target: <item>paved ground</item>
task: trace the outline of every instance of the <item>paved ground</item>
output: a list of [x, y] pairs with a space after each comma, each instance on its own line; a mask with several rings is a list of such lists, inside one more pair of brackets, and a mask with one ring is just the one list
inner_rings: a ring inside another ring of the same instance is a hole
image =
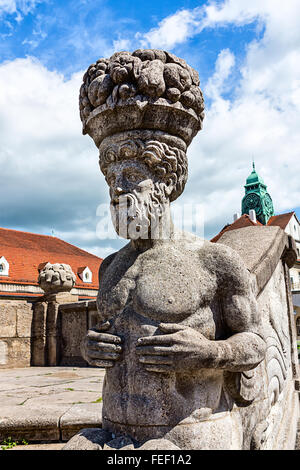
[[[48, 450], [59, 448], [79, 430], [85, 427], [96, 427], [101, 426], [102, 396], [102, 387], [105, 370], [100, 368], [62, 367], [32, 367], [20, 369], [0, 369], [0, 451], [4, 441], [10, 438], [12, 442], [25, 440], [31, 444], [43, 441], [52, 442], [51, 446], [47, 445]], [[16, 450], [28, 450], [33, 447], [25, 445], [12, 448]], [[39, 449], [41, 445], [35, 444], [34, 448]]]

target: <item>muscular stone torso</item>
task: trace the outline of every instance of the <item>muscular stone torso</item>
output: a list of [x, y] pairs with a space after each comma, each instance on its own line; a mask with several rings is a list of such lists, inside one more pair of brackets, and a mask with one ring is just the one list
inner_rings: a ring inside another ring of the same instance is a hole
[[[123, 354], [113, 367], [107, 370], [103, 393], [104, 402], [103, 419], [116, 424], [128, 423], [134, 425], [173, 426], [180, 422], [204, 418], [216, 410], [219, 404], [222, 387], [222, 372], [214, 369], [205, 369], [167, 374], [146, 371], [139, 362], [136, 350], [136, 342], [141, 337], [164, 333], [159, 330], [159, 323], [176, 323], [192, 327], [211, 340], [222, 338], [222, 332], [217, 295], [217, 283], [216, 276], [206, 268], [205, 251], [179, 242], [170, 246], [167, 257], [162, 256], [160, 245], [141, 253], [135, 251], [128, 245], [117, 253], [105, 270], [100, 280], [100, 288], [98, 296], [98, 309], [102, 322], [110, 320], [111, 326], [108, 332], [120, 336], [123, 340]], [[153, 392], [149, 393], [149, 386]]]

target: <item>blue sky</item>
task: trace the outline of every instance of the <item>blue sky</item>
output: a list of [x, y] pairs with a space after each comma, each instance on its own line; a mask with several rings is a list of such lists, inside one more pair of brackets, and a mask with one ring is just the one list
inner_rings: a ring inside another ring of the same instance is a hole
[[[155, 1], [143, 1], [141, 5], [138, 1], [117, 1], [63, 0], [65, 1], [45, 0], [47, 1], [28, 2], [28, 10], [21, 8], [23, 2], [19, 2], [21, 7], [2, 16], [0, 32], [2, 39], [1, 44], [1, 61], [10, 60], [20, 57], [32, 56], [36, 57], [50, 70], [56, 70], [62, 72], [66, 78], [82, 69], [99, 58], [99, 54], [106, 56], [114, 52], [116, 43], [130, 40], [132, 47], [140, 47], [139, 38], [158, 25], [164, 19], [179, 11], [196, 11], [208, 2], [202, 1], [167, 1], [163, 2]], [[247, 44], [260, 35], [256, 20], [242, 27], [236, 26], [205, 30], [199, 35], [191, 36], [187, 41], [177, 44], [175, 48], [178, 55], [184, 55], [187, 61], [193, 66], [202, 71], [201, 76], [203, 80], [207, 80], [213, 70], [219, 51], [226, 47], [231, 49], [237, 57], [243, 58]]]
[[256, 162], [256, 167], [268, 186], [277, 213], [293, 210], [300, 216], [299, 152], [300, 144], [300, 35], [298, 23], [299, 0], [282, 3], [278, 0], [161, 1], [47, 0], [0, 0], [0, 165], [2, 177], [0, 209], [0, 226], [47, 234], [54, 230], [55, 235], [101, 256], [105, 256], [125, 243], [121, 240], [99, 240], [96, 234], [98, 219], [96, 213], [99, 204], [108, 202], [108, 194], [104, 179], [98, 169], [98, 152], [90, 138], [82, 135], [78, 109], [78, 92], [84, 70], [99, 57], [108, 57], [117, 50], [133, 50], [143, 47], [170, 50], [198, 70], [206, 104], [205, 126], [189, 148], [189, 179], [181, 203], [198, 202], [204, 206], [206, 239], [214, 236], [240, 209], [244, 182], [251, 170], [252, 157]]

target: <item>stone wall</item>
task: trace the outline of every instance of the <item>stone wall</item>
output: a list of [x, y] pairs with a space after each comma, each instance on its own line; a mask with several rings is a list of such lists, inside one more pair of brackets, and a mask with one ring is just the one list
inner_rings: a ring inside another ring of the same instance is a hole
[[97, 310], [95, 301], [88, 301], [78, 302], [78, 297], [73, 295], [60, 294], [46, 298], [44, 297], [33, 303], [20, 300], [0, 300], [0, 369], [11, 368], [19, 368], [33, 366], [57, 366], [61, 365], [74, 366], [88, 365], [82, 358], [80, 351], [80, 343], [89, 328], [94, 327], [97, 323]]
[[294, 263], [290, 255], [295, 252], [292, 239], [285, 234], [279, 227], [249, 227], [225, 233], [218, 242], [234, 248], [242, 258], [251, 274], [253, 289], [256, 295], [263, 326], [263, 331], [267, 347], [265, 360], [256, 368], [245, 374], [239, 386], [239, 393], [244, 386], [247, 394], [255, 391], [256, 397], [249, 407], [239, 409], [245, 431], [245, 448], [268, 450], [290, 450], [295, 448], [295, 442], [299, 417], [299, 368], [297, 352], [296, 331], [289, 277], [289, 267]]
[[96, 301], [86, 301], [82, 302], [67, 304], [63, 304], [59, 306], [60, 324], [60, 330], [61, 334], [60, 339], [60, 352], [59, 365], [65, 365], [63, 366], [73, 365], [78, 366], [87, 364], [82, 357], [80, 350], [80, 343], [86, 334], [87, 330], [96, 326], [98, 314], [97, 313]]
[[31, 349], [32, 327], [33, 312], [31, 304], [25, 301], [0, 300], [0, 369], [8, 368], [27, 367], [31, 365]]

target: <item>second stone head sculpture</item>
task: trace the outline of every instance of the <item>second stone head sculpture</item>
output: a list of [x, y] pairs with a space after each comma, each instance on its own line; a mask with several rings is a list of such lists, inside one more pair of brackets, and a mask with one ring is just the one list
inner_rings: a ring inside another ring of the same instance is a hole
[[168, 204], [178, 198], [184, 189], [188, 174], [186, 151], [193, 138], [202, 127], [204, 116], [204, 100], [200, 89], [198, 73], [183, 60], [168, 52], [157, 50], [138, 50], [132, 53], [126, 52], [117, 52], [109, 59], [100, 59], [89, 67], [84, 77], [80, 92], [80, 115], [83, 125], [83, 133], [91, 136], [99, 150], [99, 159], [100, 167], [110, 188], [112, 219], [116, 230], [121, 237], [133, 239], [162, 238], [170, 236], [171, 226]]

